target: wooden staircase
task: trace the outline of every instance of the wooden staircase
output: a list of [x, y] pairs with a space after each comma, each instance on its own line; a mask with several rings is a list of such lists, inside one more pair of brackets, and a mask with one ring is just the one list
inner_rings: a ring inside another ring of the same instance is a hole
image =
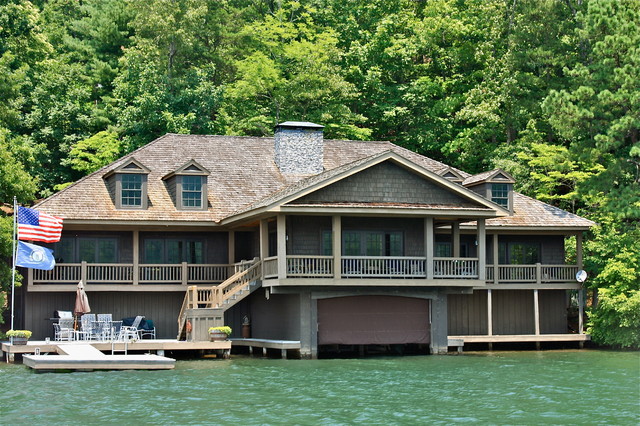
[[192, 309], [217, 308], [224, 312], [246, 297], [254, 290], [258, 287], [258, 282], [262, 276], [262, 261], [256, 258], [253, 261], [243, 262], [236, 264], [236, 272], [230, 277], [220, 284], [211, 286], [188, 286], [178, 318], [178, 334], [177, 339], [180, 340], [186, 339], [187, 311]]

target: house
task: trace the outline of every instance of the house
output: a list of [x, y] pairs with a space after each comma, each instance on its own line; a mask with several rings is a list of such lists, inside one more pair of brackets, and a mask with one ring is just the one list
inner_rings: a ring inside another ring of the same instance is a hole
[[[582, 234], [593, 222], [513, 191], [514, 179], [502, 169], [472, 175], [387, 142], [324, 140], [322, 126], [304, 122], [279, 123], [272, 138], [167, 134], [89, 175], [38, 204], [35, 209], [64, 218], [63, 239], [53, 246], [58, 264], [52, 271], [29, 270], [21, 299], [24, 325], [40, 338], [49, 334], [50, 323], [45, 320], [58, 308], [71, 306], [78, 280], [84, 280], [94, 312], [112, 312], [115, 318], [141, 314], [154, 320], [160, 338], [184, 337], [192, 325], [186, 312], [213, 312], [239, 335], [243, 317], [250, 318], [252, 338], [300, 340], [303, 355], [316, 356], [319, 350], [337, 345], [410, 344], [441, 354], [453, 342], [585, 341], [581, 324], [570, 334], [567, 323], [570, 298], [582, 308], [583, 289], [574, 276], [582, 267]], [[565, 243], [575, 244], [576, 261], [566, 264]]]

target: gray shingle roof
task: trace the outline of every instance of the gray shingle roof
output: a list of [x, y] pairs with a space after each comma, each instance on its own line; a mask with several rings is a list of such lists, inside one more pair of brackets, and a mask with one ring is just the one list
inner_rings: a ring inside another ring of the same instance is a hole
[[[439, 175], [449, 166], [388, 142], [366, 141], [325, 140], [324, 151], [324, 173], [318, 176], [283, 176], [274, 162], [274, 138], [167, 134], [82, 179], [38, 204], [37, 208], [50, 214], [73, 220], [146, 221], [175, 221], [184, 223], [211, 221], [218, 222], [236, 212], [245, 211], [288, 193], [293, 193], [302, 186], [307, 185], [315, 179], [324, 179], [390, 150], [418, 165]], [[145, 210], [117, 210], [113, 203], [103, 176], [131, 159], [135, 159], [149, 169], [148, 184], [149, 208]], [[209, 208], [205, 211], [179, 211], [175, 207], [162, 178], [185, 164], [188, 160], [194, 160], [208, 170], [208, 194]], [[552, 219], [560, 226], [590, 226], [591, 222], [565, 212], [524, 196], [516, 196], [516, 215], [492, 220], [502, 226], [547, 223]], [[468, 173], [455, 169], [465, 178], [470, 177]]]

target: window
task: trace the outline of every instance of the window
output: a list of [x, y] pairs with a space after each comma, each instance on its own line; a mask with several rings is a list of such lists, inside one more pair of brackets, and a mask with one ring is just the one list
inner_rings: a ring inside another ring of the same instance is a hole
[[451, 257], [452, 255], [451, 247], [451, 243], [447, 242], [436, 242], [435, 247], [435, 253], [434, 257]]
[[203, 205], [203, 196], [202, 185], [203, 177], [201, 176], [182, 176], [182, 208], [193, 208], [200, 209]]
[[78, 263], [84, 261], [91, 263], [116, 263], [118, 260], [118, 241], [116, 238], [96, 237], [73, 237], [69, 238], [65, 238], [55, 244], [54, 253], [57, 262], [62, 263]]
[[121, 206], [126, 207], [142, 207], [143, 203], [143, 175], [139, 174], [123, 174], [121, 177]]
[[348, 256], [403, 256], [403, 232], [362, 231], [345, 231], [343, 234], [343, 255]]
[[323, 255], [327, 256], [331, 256], [333, 253], [333, 244], [332, 231], [330, 230], [323, 230], [322, 233], [322, 251]]
[[540, 248], [538, 244], [526, 243], [499, 243], [499, 264], [514, 264], [521, 265], [534, 264], [540, 262]]
[[143, 262], [147, 264], [177, 264], [183, 262], [195, 264], [200, 264], [204, 263], [204, 241], [198, 240], [163, 239], [145, 239], [143, 248], [144, 250]]
[[509, 189], [508, 184], [500, 183], [493, 183], [491, 187], [491, 201], [503, 207], [508, 208], [509, 206]]

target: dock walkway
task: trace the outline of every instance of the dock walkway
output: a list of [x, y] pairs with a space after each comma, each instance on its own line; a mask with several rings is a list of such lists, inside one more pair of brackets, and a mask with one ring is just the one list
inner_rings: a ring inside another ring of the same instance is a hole
[[231, 340], [232, 346], [240, 346], [249, 347], [249, 353], [254, 354], [254, 348], [260, 348], [262, 351], [262, 355], [265, 356], [268, 349], [282, 350], [281, 351], [282, 358], [287, 358], [287, 354], [289, 350], [299, 351], [301, 348], [301, 341], [279, 340], [248, 338], [232, 338]]

